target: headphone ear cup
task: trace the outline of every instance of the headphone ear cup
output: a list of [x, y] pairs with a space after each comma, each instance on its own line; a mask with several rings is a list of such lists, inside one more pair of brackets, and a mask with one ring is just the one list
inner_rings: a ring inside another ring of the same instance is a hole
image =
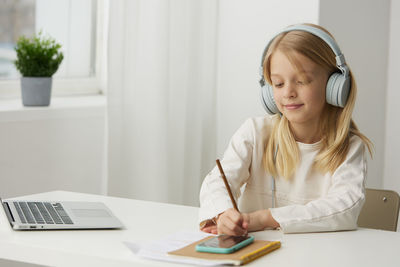
[[273, 97], [273, 91], [271, 86], [267, 83], [265, 83], [265, 84], [261, 89], [261, 96], [262, 104], [264, 108], [267, 112], [268, 114], [273, 115], [279, 112], [277, 106]]
[[329, 78], [327, 83], [326, 90], [326, 99], [327, 103], [332, 104], [330, 105], [341, 107], [343, 108], [346, 104], [349, 93], [350, 87], [350, 77], [346, 77], [341, 73], [333, 73]]

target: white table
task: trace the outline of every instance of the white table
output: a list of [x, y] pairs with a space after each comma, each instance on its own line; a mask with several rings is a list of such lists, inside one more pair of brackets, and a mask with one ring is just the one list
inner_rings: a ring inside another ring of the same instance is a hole
[[[103, 196], [60, 191], [56, 191], [27, 196], [28, 199], [45, 200], [103, 201], [123, 223], [127, 229], [119, 230], [17, 231], [12, 230], [2, 208], [0, 218], [0, 258], [52, 266], [182, 266], [182, 264], [176, 264], [146, 260], [136, 256], [122, 243], [123, 241], [144, 242], [158, 239], [182, 230], [197, 231], [197, 216], [198, 208], [192, 207]], [[351, 266], [400, 266], [400, 233], [394, 232], [365, 229], [360, 229], [356, 231], [350, 231], [326, 233], [291, 234], [284, 235], [278, 231], [265, 231], [254, 233], [257, 239], [274, 240], [279, 237], [283, 243], [281, 248], [245, 266], [332, 266], [336, 267]]]

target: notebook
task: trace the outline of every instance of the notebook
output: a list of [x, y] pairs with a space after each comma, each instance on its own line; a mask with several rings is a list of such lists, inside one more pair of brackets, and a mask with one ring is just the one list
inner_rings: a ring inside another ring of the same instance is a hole
[[172, 256], [176, 256], [188, 258], [194, 258], [204, 260], [213, 261], [226, 265], [243, 265], [254, 260], [275, 250], [281, 247], [281, 241], [276, 241], [254, 240], [254, 242], [243, 248], [233, 253], [229, 254], [221, 254], [211, 253], [197, 252], [195, 248], [197, 244], [198, 244], [214, 237], [213, 236], [209, 236], [191, 244], [180, 249], [168, 252], [168, 254]]
[[84, 202], [62, 201], [36, 201], [19, 199], [5, 200], [0, 200], [4, 209], [12, 229], [17, 230], [35, 230], [58, 229], [104, 229], [123, 228], [122, 224], [104, 204], [100, 202]]

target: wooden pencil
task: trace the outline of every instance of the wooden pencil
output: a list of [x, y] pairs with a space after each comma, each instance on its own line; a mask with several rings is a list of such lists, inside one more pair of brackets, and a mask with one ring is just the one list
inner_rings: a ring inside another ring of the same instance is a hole
[[230, 197], [232, 203], [235, 209], [235, 210], [239, 211], [238, 207], [237, 206], [236, 202], [233, 196], [229, 185], [226, 177], [223, 170], [221, 165], [219, 159], [217, 159], [216, 162], [220, 172], [226, 188]]

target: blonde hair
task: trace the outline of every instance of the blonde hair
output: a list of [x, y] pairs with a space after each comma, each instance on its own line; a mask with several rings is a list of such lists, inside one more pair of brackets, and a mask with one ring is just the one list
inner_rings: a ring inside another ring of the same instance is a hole
[[[320, 126], [321, 136], [320, 149], [314, 161], [314, 166], [324, 173], [333, 173], [345, 159], [349, 149], [351, 136], [356, 135], [365, 143], [372, 157], [372, 143], [366, 136], [361, 133], [352, 118], [352, 114], [355, 104], [357, 89], [356, 83], [352, 73], [350, 70], [351, 85], [349, 94], [346, 105], [342, 108], [326, 104], [321, 115]], [[291, 31], [278, 35], [272, 42], [268, 50], [263, 63], [264, 76], [267, 82], [272, 84], [270, 74], [271, 74], [270, 63], [272, 54], [278, 50], [284, 53], [292, 64], [297, 68], [301, 69], [301, 64], [295, 56], [295, 53], [299, 53], [307, 57], [329, 73], [340, 72], [336, 65], [335, 56], [328, 44], [318, 37], [310, 33], [303, 31]], [[274, 115], [271, 134], [266, 144], [264, 156], [264, 165], [267, 172], [276, 177], [281, 176], [287, 179], [292, 177], [300, 160], [300, 154], [298, 146], [289, 125], [289, 122], [285, 116]], [[320, 29], [330, 34], [329, 32], [320, 26], [311, 24], [305, 24]]]

